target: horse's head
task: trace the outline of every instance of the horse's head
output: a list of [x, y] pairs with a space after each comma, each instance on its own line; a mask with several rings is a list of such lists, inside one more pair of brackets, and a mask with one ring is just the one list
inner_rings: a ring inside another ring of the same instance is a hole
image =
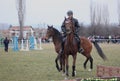
[[73, 26], [73, 24], [72, 19], [66, 18], [65, 17], [64, 24], [65, 22], [66, 33], [69, 34], [73, 32], [74, 31]]
[[54, 35], [53, 28], [53, 26], [48, 26], [46, 34], [46, 39], [48, 39]]

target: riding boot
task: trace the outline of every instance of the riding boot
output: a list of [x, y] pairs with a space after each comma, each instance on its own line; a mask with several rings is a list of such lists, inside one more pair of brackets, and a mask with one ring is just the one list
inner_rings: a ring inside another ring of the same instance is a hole
[[64, 46], [64, 42], [62, 40], [61, 48], [59, 53], [62, 54], [63, 54]]
[[80, 41], [78, 41], [78, 52], [81, 53], [84, 51], [83, 48], [80, 47]]
[[61, 45], [61, 48], [59, 52], [61, 54], [63, 54], [64, 48], [64, 44], [66, 35], [64, 35], [63, 38]]
[[78, 43], [78, 52], [81, 53], [85, 50], [79, 46], [81, 45], [80, 39], [78, 35], [76, 35], [76, 36]]

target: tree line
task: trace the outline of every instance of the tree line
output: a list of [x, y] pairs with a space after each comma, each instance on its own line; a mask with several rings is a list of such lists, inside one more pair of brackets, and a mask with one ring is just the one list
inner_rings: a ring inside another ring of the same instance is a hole
[[110, 19], [108, 5], [106, 4], [102, 4], [96, 3], [96, 2], [91, 0], [90, 9], [90, 17], [91, 25], [87, 27], [85, 27], [85, 26], [81, 24], [81, 26], [79, 34], [82, 36], [110, 36], [108, 35], [116, 36], [120, 36], [120, 0], [117, 0], [117, 6], [118, 10], [117, 8], [118, 16], [118, 24], [116, 25], [117, 24], [112, 24], [110, 23]]

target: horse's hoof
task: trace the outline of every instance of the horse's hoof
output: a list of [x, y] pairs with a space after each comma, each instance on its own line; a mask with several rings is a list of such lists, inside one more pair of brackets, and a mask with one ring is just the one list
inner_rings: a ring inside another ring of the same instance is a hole
[[62, 71], [62, 68], [58, 69], [61, 71]]
[[76, 72], [75, 70], [72, 74], [72, 77], [76, 76]]
[[86, 66], [84, 64], [84, 68], [86, 71]]
[[86, 70], [85, 66], [84, 69], [85, 70]]
[[72, 74], [72, 77], [75, 77], [75, 74]]
[[62, 70], [58, 67], [56, 67], [59, 73], [60, 71]]
[[59, 67], [58, 68], [58, 64], [56, 67], [59, 72], [61, 71]]
[[57, 68], [58, 72], [62, 71], [59, 69], [58, 69]]
[[59, 69], [56, 69], [59, 71], [57, 72], [61, 72], [63, 70]]
[[89, 72], [93, 71], [91, 70], [93, 69], [88, 69]]

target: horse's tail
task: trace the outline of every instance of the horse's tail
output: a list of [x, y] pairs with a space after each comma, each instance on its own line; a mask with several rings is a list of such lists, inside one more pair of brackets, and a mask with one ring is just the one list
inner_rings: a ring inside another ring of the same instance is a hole
[[108, 59], [107, 58], [105, 54], [103, 52], [101, 48], [97, 43], [98, 42], [92, 42], [97, 50], [97, 51], [99, 55], [104, 61]]

